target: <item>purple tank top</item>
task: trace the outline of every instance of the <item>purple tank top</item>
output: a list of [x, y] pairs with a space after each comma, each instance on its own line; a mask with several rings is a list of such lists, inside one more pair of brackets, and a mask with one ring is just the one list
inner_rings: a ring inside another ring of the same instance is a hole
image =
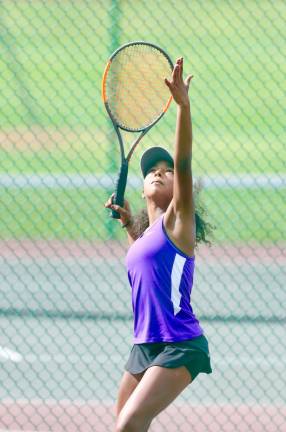
[[201, 335], [203, 331], [193, 312], [190, 300], [193, 281], [195, 258], [187, 256], [175, 246], [168, 236], [165, 229], [162, 215], [130, 246], [126, 258], [128, 277], [132, 290], [132, 303], [134, 319], [134, 344], [157, 342], [176, 342], [194, 338]]

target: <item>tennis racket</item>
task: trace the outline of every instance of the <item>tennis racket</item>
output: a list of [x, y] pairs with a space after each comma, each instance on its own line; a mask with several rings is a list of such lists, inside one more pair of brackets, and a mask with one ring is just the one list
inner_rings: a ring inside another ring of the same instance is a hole
[[[171, 93], [163, 80], [173, 72], [173, 63], [167, 54], [159, 47], [150, 43], [138, 41], [124, 44], [112, 54], [105, 68], [102, 83], [102, 98], [116, 132], [120, 147], [121, 165], [116, 185], [113, 204], [124, 206], [124, 196], [127, 180], [129, 161], [136, 147], [146, 133], [160, 120], [167, 110], [172, 99]], [[131, 146], [126, 156], [121, 130], [134, 133], [140, 133]], [[119, 219], [120, 214], [112, 209], [111, 217]]]

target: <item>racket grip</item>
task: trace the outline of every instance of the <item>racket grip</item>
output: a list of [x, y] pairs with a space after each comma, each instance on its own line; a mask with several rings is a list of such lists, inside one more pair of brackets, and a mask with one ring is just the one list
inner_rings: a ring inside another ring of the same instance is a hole
[[[119, 175], [117, 181], [115, 193], [113, 200], [113, 204], [119, 205], [121, 207], [125, 206], [124, 205], [124, 196], [127, 182], [128, 168], [128, 161], [126, 160], [122, 163]], [[112, 209], [111, 216], [112, 218], [116, 219], [120, 219], [120, 215], [117, 211], [113, 210]]]

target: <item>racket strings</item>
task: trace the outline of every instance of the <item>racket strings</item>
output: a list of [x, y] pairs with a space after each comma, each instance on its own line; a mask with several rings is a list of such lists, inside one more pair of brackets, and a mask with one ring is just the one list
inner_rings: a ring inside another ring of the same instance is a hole
[[171, 66], [168, 60], [161, 51], [150, 46], [137, 44], [126, 48], [119, 52], [112, 60], [106, 82], [106, 89], [108, 104], [111, 111], [118, 124], [126, 129], [137, 130], [143, 129], [154, 122], [164, 111], [170, 97], [170, 93], [164, 81], [164, 77], [169, 77], [172, 71]]

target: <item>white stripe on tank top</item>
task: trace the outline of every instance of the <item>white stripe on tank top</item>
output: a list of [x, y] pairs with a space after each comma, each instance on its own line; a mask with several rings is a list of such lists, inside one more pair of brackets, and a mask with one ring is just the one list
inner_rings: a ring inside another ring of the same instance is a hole
[[171, 296], [172, 302], [174, 306], [174, 310], [175, 316], [180, 310], [180, 308], [181, 294], [179, 290], [183, 273], [184, 267], [186, 260], [187, 259], [178, 254], [176, 254], [172, 269], [171, 278], [172, 283], [171, 288]]

